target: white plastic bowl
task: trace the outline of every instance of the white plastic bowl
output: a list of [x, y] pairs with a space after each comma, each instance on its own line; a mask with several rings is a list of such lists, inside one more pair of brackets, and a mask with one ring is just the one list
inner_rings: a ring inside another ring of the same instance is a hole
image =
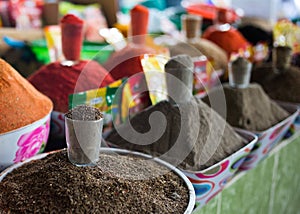
[[48, 140], [50, 125], [50, 116], [51, 112], [46, 115], [46, 116], [39, 120], [33, 123], [17, 129], [1, 134], [0, 135], [0, 172], [11, 165], [25, 160], [39, 153], [43, 152]]

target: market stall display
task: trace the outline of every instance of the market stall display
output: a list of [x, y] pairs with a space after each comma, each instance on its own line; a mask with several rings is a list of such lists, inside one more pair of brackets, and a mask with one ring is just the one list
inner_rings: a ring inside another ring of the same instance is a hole
[[[206, 4], [183, 1], [180, 8], [163, 8], [153, 13], [152, 2], [134, 3], [125, 14], [116, 13], [116, 1], [99, 1], [106, 16], [118, 15], [118, 23], [109, 23], [110, 28], [102, 28], [98, 23], [105, 21], [94, 1], [75, 1], [84, 5], [63, 2], [55, 4], [55, 14], [47, 14], [56, 22], [58, 6], [75, 8], [72, 14], [64, 13], [59, 25], [45, 27], [44, 35], [47, 40], [47, 47], [44, 39], [34, 41], [7, 35], [7, 31], [3, 31], [5, 45], [16, 48], [18, 55], [10, 54], [10, 63], [0, 59], [0, 213], [40, 212], [79, 213], [91, 212], [112, 213], [195, 213], [218, 195], [226, 187], [231, 188], [236, 181], [253, 169], [259, 171], [264, 184], [262, 195], [271, 188], [272, 195], [281, 196], [280, 191], [290, 191], [279, 178], [288, 169], [293, 172], [288, 180], [291, 190], [297, 182], [296, 170], [290, 168], [290, 162], [296, 162], [293, 148], [279, 154], [280, 150], [288, 144], [284, 139], [299, 140], [300, 118], [299, 76], [300, 28], [289, 20], [281, 20], [274, 25], [272, 39], [270, 25], [266, 29], [260, 24], [245, 24], [238, 9], [217, 6], [214, 0]], [[255, 174], [251, 174], [245, 184], [235, 185], [242, 190], [225, 192], [212, 203], [215, 210], [224, 212], [231, 194], [245, 201], [241, 194], [252, 195], [256, 190], [248, 185]], [[34, 23], [35, 17], [27, 23], [32, 14], [22, 11], [18, 14], [12, 14], [20, 7], [14, 2], [2, 2], [0, 26], [7, 21], [3, 11], [15, 16], [15, 26], [24, 28]], [[269, 203], [268, 210], [275, 210], [276, 198], [265, 197], [262, 201]], [[32, 74], [31, 60], [37, 60], [45, 64]], [[92, 43], [83, 40], [98, 40], [104, 37], [107, 43]], [[242, 208], [253, 211], [254, 207], [250, 204]], [[114, 14], [107, 14], [107, 6], [111, 7]], [[267, 158], [271, 163], [257, 165]], [[219, 78], [230, 81], [221, 85]], [[31, 48], [29, 54], [22, 48]], [[16, 29], [15, 34], [24, 32]], [[23, 68], [14, 70], [15, 65]], [[291, 202], [285, 198], [282, 203]], [[156, 35], [146, 34], [157, 31]], [[265, 167], [274, 169], [267, 172]], [[122, 29], [122, 35], [116, 28]]]

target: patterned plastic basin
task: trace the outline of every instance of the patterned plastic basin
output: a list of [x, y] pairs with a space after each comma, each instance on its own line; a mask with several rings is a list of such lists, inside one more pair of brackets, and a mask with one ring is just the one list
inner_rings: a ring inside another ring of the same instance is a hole
[[286, 139], [292, 136], [295, 132], [299, 132], [300, 130], [300, 103], [291, 103], [287, 102], [275, 101], [279, 104], [283, 106], [294, 106], [294, 107], [299, 109], [299, 113], [298, 115], [290, 127], [288, 131], [284, 137]]
[[0, 134], [0, 171], [1, 171], [13, 164], [20, 162], [37, 154], [43, 152], [48, 140], [50, 125], [50, 113], [43, 118], [31, 124], [12, 131], [6, 133]]
[[294, 122], [297, 116], [298, 118], [299, 116], [299, 112], [298, 108], [294, 105], [291, 105], [279, 103], [284, 109], [291, 113], [291, 115], [287, 118], [279, 123], [268, 129], [264, 131], [255, 133], [253, 134], [257, 134], [258, 140], [256, 144], [240, 168], [241, 171], [249, 170], [257, 166], [259, 162], [260, 162], [265, 159], [278, 142], [280, 142], [286, 134], [291, 126]]
[[[101, 147], [100, 152], [111, 153], [116, 153], [124, 155], [125, 154], [136, 155], [134, 156], [142, 157], [148, 159], [150, 159], [156, 162], [161, 165], [165, 166], [176, 174], [183, 180], [187, 187], [189, 191], [189, 202], [184, 214], [190, 214], [193, 212], [195, 204], [195, 192], [192, 184], [186, 176], [178, 169], [172, 165], [158, 158], [145, 154], [139, 152], [135, 152], [122, 149], [108, 148], [102, 148]], [[1, 173], [0, 174], [0, 182], [2, 181], [7, 174], [11, 172], [15, 169], [22, 166], [25, 163], [41, 159], [52, 153], [62, 151], [60, 150], [56, 151], [54, 151], [37, 155], [28, 159], [23, 162], [18, 163], [8, 168]]]
[[231, 155], [225, 159], [214, 165], [204, 170], [199, 171], [195, 172], [195, 171], [191, 172], [191, 171], [182, 170], [183, 172], [189, 179], [192, 183], [195, 190], [196, 196], [196, 201], [197, 209], [199, 209], [209, 202], [213, 198], [218, 194], [233, 177], [238, 170], [241, 165], [254, 146], [257, 141], [257, 136], [249, 132], [244, 130], [236, 129], [236, 132], [240, 134], [244, 138], [248, 141], [246, 145], [242, 148]]

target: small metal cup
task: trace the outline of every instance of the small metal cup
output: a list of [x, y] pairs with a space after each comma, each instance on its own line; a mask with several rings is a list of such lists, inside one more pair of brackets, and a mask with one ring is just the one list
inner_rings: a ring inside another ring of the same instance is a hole
[[103, 118], [98, 120], [90, 121], [75, 120], [65, 117], [66, 136], [68, 157], [70, 162], [77, 166], [91, 166], [95, 165], [99, 158], [99, 154], [101, 142], [103, 125]]
[[249, 86], [251, 74], [252, 64], [247, 60], [244, 58], [240, 57], [234, 61], [229, 63], [228, 65], [229, 73], [229, 85], [234, 88], [245, 88]]

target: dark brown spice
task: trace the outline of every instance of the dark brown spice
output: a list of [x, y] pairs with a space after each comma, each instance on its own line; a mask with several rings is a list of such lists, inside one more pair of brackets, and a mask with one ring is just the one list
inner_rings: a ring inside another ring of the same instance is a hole
[[188, 203], [189, 197], [189, 192], [183, 180], [173, 172], [168, 170], [163, 166], [153, 161], [130, 155], [120, 155], [113, 153], [101, 153], [97, 167], [77, 167], [68, 162], [66, 150], [46, 156], [46, 158], [28, 163], [8, 174], [0, 184], [0, 213], [6, 212], [17, 213], [108, 213], [184, 213]]
[[263, 90], [258, 84], [251, 84], [246, 88], [231, 88], [228, 84], [224, 84], [223, 87], [216, 88], [216, 89], [210, 92], [208, 97], [203, 98], [204, 102], [209, 103], [209, 99], [213, 99], [219, 95], [219, 94], [224, 92], [226, 100], [227, 119], [226, 119], [229, 124], [233, 126], [252, 131], [264, 131], [281, 121], [285, 119], [289, 116], [289, 113], [269, 98]]
[[[110, 143], [122, 148], [144, 152], [155, 156], [164, 155], [160, 157], [174, 165], [178, 165], [182, 168], [188, 170], [197, 171], [205, 169], [222, 160], [232, 154], [245, 145], [245, 140], [236, 133], [231, 126], [227, 124], [225, 120], [199, 99], [194, 99], [180, 106], [181, 110], [166, 101], [161, 102], [139, 113], [129, 121], [121, 125], [117, 130], [113, 130], [106, 139]], [[152, 127], [147, 122], [153, 112], [160, 112], [165, 116], [167, 123], [166, 128], [161, 136], [162, 127], [158, 124]], [[135, 134], [131, 134], [126, 141], [119, 133], [129, 132], [131, 126], [139, 133], [146, 133], [151, 130], [153, 134], [147, 139], [141, 139]], [[141, 143], [148, 139], [153, 143], [146, 145]], [[136, 139], [139, 139], [140, 144], [134, 143]]]
[[85, 105], [79, 105], [68, 111], [65, 115], [67, 117], [74, 120], [78, 120], [89, 121], [98, 120], [102, 118], [103, 118], [103, 116], [99, 109], [95, 108], [91, 106]]
[[293, 66], [291, 66], [284, 72], [275, 73], [272, 64], [266, 64], [257, 67], [253, 70], [252, 75], [252, 80], [262, 85], [263, 88], [269, 96], [273, 99], [288, 102], [296, 103], [300, 103], [300, 68]]

